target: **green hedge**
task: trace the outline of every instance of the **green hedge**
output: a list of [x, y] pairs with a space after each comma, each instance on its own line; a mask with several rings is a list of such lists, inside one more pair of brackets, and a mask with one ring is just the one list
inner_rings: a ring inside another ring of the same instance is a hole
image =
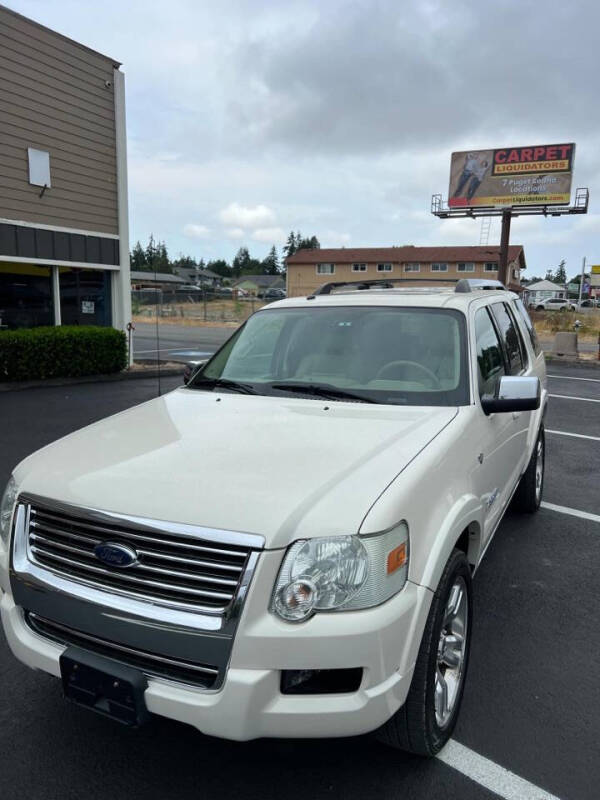
[[0, 331], [0, 381], [18, 381], [59, 377], [75, 377], [118, 372], [127, 366], [127, 346], [125, 333], [112, 328], [93, 326], [60, 326]]

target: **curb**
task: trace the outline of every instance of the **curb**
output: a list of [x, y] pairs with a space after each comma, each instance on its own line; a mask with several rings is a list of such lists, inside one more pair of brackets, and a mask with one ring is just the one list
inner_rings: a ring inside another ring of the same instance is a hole
[[571, 367], [582, 368], [589, 368], [596, 369], [600, 368], [600, 360], [596, 359], [589, 359], [589, 360], [567, 356], [560, 356], [549, 353], [544, 353], [546, 364], [565, 364]]
[[[147, 378], [157, 378], [160, 372], [157, 368], [103, 375], [93, 375], [74, 378], [58, 378], [21, 382], [0, 382], [0, 393], [30, 389], [76, 385], [82, 384], [131, 380]], [[161, 368], [159, 377], [172, 377], [182, 375], [186, 366], [182, 363], [180, 368], [174, 366]]]

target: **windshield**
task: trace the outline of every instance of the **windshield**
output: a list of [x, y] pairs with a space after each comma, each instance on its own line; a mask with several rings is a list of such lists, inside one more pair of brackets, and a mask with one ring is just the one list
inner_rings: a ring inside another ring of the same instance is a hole
[[468, 385], [466, 368], [465, 319], [458, 311], [441, 309], [353, 306], [317, 308], [283, 308], [259, 312], [250, 318], [193, 379], [189, 386], [198, 389], [220, 388], [239, 389], [251, 394], [280, 395], [292, 392], [296, 395], [326, 397], [329, 389], [331, 399], [350, 399], [389, 404], [432, 405], [460, 405], [468, 403]]

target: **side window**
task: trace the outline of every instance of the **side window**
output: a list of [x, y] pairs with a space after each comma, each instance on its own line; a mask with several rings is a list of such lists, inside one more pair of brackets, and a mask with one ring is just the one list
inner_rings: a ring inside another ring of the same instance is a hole
[[520, 338], [517, 328], [504, 303], [494, 303], [490, 309], [496, 321], [501, 339], [507, 359], [510, 375], [518, 375], [524, 368]]
[[528, 313], [523, 303], [520, 298], [513, 301], [513, 304], [525, 325], [527, 329], [535, 354], [538, 356], [541, 350], [535, 329]]
[[484, 394], [494, 394], [498, 380], [505, 374], [504, 360], [499, 339], [486, 308], [477, 310], [475, 317], [475, 330], [478, 370], [479, 393], [480, 397]]

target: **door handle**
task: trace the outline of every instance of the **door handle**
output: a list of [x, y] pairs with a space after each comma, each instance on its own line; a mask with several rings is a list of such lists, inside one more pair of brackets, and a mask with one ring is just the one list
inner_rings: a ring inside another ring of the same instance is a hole
[[516, 420], [520, 418], [521, 414], [521, 412], [512, 412], [512, 416], [513, 420]]

